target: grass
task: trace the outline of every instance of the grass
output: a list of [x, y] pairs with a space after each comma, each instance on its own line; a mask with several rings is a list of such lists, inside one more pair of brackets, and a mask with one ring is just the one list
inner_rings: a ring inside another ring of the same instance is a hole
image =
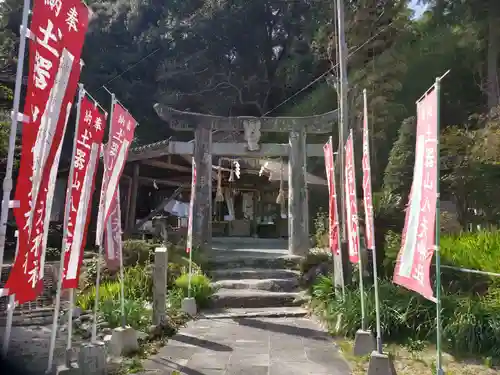
[[[435, 375], [436, 372], [435, 367], [436, 352], [434, 347], [421, 342], [411, 342], [406, 345], [391, 344], [385, 345], [384, 352], [391, 354], [397, 375]], [[496, 375], [500, 374], [500, 370], [494, 367], [490, 357], [478, 360], [458, 358], [443, 352], [443, 367], [446, 375]], [[343, 338], [336, 338], [336, 341], [344, 357], [351, 363], [352, 371], [352, 375], [366, 375], [369, 362], [369, 356], [359, 357], [352, 356], [353, 341]]]
[[[500, 231], [480, 231], [476, 232], [465, 232], [453, 235], [442, 235], [440, 239], [440, 252], [443, 263], [454, 266], [484, 271], [500, 273], [500, 263], [496, 260], [500, 259]], [[400, 234], [389, 231], [385, 239], [385, 252], [388, 259], [384, 266], [392, 276], [395, 261], [401, 245], [401, 236]]]
[[[488, 294], [480, 296], [461, 295], [445, 293], [442, 297], [442, 328], [443, 346], [454, 353], [500, 357], [500, 290], [492, 289]], [[389, 281], [380, 281], [379, 286], [381, 321], [385, 339], [394, 342], [405, 343], [410, 338], [415, 341], [434, 342], [436, 333], [435, 317], [436, 311], [435, 304], [412, 292], [398, 286]], [[332, 334], [353, 337], [360, 324], [361, 319], [360, 308], [360, 293], [357, 287], [347, 287], [344, 301], [335, 300], [331, 277], [320, 277], [312, 289], [312, 308], [327, 325]], [[364, 296], [367, 314], [366, 318], [367, 326], [373, 330], [375, 321], [374, 294], [372, 288], [367, 288]], [[340, 313], [343, 317], [341, 325], [336, 326], [336, 318]]]
[[[487, 375], [500, 374], [500, 337], [500, 278], [467, 274], [456, 270], [442, 269], [442, 319], [443, 361], [445, 375]], [[385, 351], [393, 356], [397, 375], [436, 374], [435, 325], [436, 305], [415, 293], [391, 283], [395, 260], [400, 247], [401, 235], [388, 231], [385, 240], [385, 260], [383, 266], [383, 277], [380, 281], [381, 323], [387, 345]], [[366, 374], [369, 357], [357, 358], [352, 356], [352, 338], [360, 325], [360, 293], [356, 284], [346, 289], [345, 301], [335, 300], [331, 276], [318, 278], [311, 289], [312, 300], [311, 308], [328, 327], [332, 335], [346, 337], [337, 340], [345, 356], [353, 365], [353, 374]], [[500, 231], [482, 231], [442, 236], [441, 249], [443, 263], [451, 266], [500, 273]], [[374, 291], [368, 286], [365, 290], [365, 299], [368, 327], [374, 330]], [[338, 314], [343, 316], [341, 325], [336, 325]]]
[[480, 231], [478, 232], [466, 232], [456, 235], [446, 236], [442, 236], [440, 242], [440, 248], [443, 259], [449, 264], [465, 268], [500, 273], [500, 262], [497, 261], [500, 259], [500, 231]]

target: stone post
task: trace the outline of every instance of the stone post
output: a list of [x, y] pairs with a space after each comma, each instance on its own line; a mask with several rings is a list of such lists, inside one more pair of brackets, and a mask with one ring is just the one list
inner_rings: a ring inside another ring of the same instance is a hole
[[106, 360], [107, 354], [106, 349], [103, 343], [99, 342], [95, 342], [81, 345], [78, 361], [79, 366], [81, 375], [107, 375], [107, 365]]
[[304, 131], [291, 131], [289, 136], [290, 148], [289, 173], [289, 207], [289, 227], [290, 231], [289, 236], [289, 252], [293, 255], [303, 255], [307, 254], [308, 248], [308, 244], [303, 215], [304, 202], [306, 198], [304, 166], [304, 154], [305, 152], [303, 138], [305, 135]]
[[166, 317], [167, 288], [168, 256], [168, 251], [166, 247], [155, 248], [153, 279], [153, 324], [157, 326], [161, 324], [165, 321]]

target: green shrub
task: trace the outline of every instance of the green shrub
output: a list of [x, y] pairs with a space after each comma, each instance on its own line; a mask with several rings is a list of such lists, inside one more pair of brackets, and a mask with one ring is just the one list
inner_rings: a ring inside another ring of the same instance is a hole
[[176, 263], [169, 262], [168, 267], [167, 278], [167, 282], [169, 289], [175, 287], [175, 282], [181, 275], [186, 273], [188, 272], [188, 268], [187, 266]]
[[132, 265], [138, 265], [136, 264], [144, 265], [153, 261], [154, 253], [154, 249], [156, 245], [143, 240], [138, 240], [132, 239], [130, 240], [125, 240], [123, 243], [123, 263], [125, 267]]
[[[384, 268], [386, 253], [385, 245], [388, 232], [401, 233], [404, 223], [404, 212], [402, 208], [402, 199], [396, 194], [385, 191], [383, 192], [376, 192], [373, 196], [374, 220], [374, 230], [375, 244], [377, 253], [378, 273], [381, 275], [387, 272], [387, 268]], [[389, 271], [392, 272], [393, 268]]]
[[[99, 290], [99, 312], [107, 323], [113, 328], [118, 327], [121, 323], [121, 287], [118, 281], [106, 282], [100, 285]], [[128, 324], [137, 329], [146, 327], [148, 322], [151, 323], [151, 312], [147, 309], [145, 297], [134, 299], [130, 297], [125, 288], [125, 300], [124, 300], [126, 320]], [[95, 286], [86, 292], [82, 293], [77, 296], [76, 305], [85, 310], [93, 310], [96, 293]]]
[[[152, 312], [142, 300], [133, 300], [125, 298], [124, 303], [126, 323], [135, 329], [139, 330], [143, 330], [151, 325], [152, 319]], [[121, 312], [121, 302], [119, 298], [118, 299], [101, 301], [99, 311], [106, 322], [113, 328], [120, 326], [122, 317]]]
[[311, 251], [300, 261], [300, 271], [301, 275], [307, 274], [310, 269], [320, 264], [325, 263], [330, 263], [333, 267], [333, 263], [332, 254], [328, 251]]
[[94, 289], [86, 292], [81, 292], [77, 295], [76, 300], [76, 306], [80, 307], [81, 309], [85, 311], [89, 311], [93, 309], [94, 308], [95, 294], [95, 286]]
[[[500, 355], [500, 291], [495, 291], [483, 296], [471, 296], [451, 294], [444, 294], [442, 298], [442, 310], [443, 344], [460, 354], [479, 354], [496, 356]], [[382, 330], [385, 340], [395, 341], [420, 340], [434, 342], [436, 333], [435, 321], [436, 311], [436, 305], [417, 294], [396, 285], [388, 281], [381, 281], [379, 285]], [[327, 277], [321, 277], [313, 287], [312, 295], [313, 299], [313, 309], [321, 314], [331, 331], [335, 331], [338, 315], [342, 313], [342, 319], [338, 331], [333, 333], [353, 336], [360, 325], [361, 320], [360, 303], [360, 293], [359, 289], [346, 288], [345, 300], [341, 301], [334, 298], [332, 280]], [[370, 288], [365, 291], [365, 303], [367, 315], [367, 328], [375, 329], [375, 307], [373, 290]]]
[[[103, 302], [115, 301], [120, 299], [120, 284], [117, 282], [105, 282], [100, 284], [99, 291], [99, 309]], [[96, 287], [92, 286], [87, 290], [79, 293], [76, 298], [76, 305], [85, 311], [90, 311], [94, 309], [94, 305], [96, 296]]]
[[184, 291], [179, 288], [175, 287], [173, 288], [168, 290], [167, 297], [167, 303], [171, 311], [176, 311], [180, 309], [181, 307], [182, 301], [184, 297]]
[[[173, 244], [169, 244], [169, 253], [170, 261], [174, 262], [179, 259], [182, 259], [187, 264], [188, 258], [189, 260], [189, 255], [186, 251], [186, 240], [183, 236], [177, 243]], [[192, 253], [192, 260], [193, 264], [200, 269], [204, 269], [208, 263], [208, 259], [207, 255], [200, 246], [193, 246]]]
[[[104, 301], [115, 300], [120, 298], [120, 282], [102, 282], [99, 287], [99, 300]], [[89, 290], [81, 292], [77, 297], [76, 301], [76, 305], [80, 307], [83, 310], [91, 310], [94, 308], [94, 304], [96, 293], [96, 287], [92, 286]]]
[[[185, 249], [185, 245], [182, 246], [178, 245], [169, 247], [169, 252], [168, 256], [169, 263], [173, 263], [177, 264], [181, 267], [183, 267], [187, 270], [189, 266], [189, 254], [186, 253]], [[200, 273], [202, 270], [202, 268], [198, 263], [199, 261], [207, 263], [204, 255], [202, 255], [200, 249], [194, 248], [192, 256], [192, 269], [194, 273]]]
[[329, 213], [323, 211], [320, 206], [314, 220], [314, 230], [313, 243], [315, 247], [322, 248], [329, 248]]
[[[208, 277], [202, 274], [193, 274], [191, 280], [191, 297], [195, 298], [197, 304], [200, 308], [208, 305], [210, 298], [213, 295], [214, 291], [211, 285], [210, 280]], [[175, 284], [183, 293], [183, 297], [188, 297], [189, 281], [189, 274], [183, 274], [176, 279]]]
[[151, 265], [141, 266], [137, 265], [133, 267], [129, 267], [124, 269], [124, 287], [126, 298], [137, 300], [152, 300], [153, 294], [153, 279], [152, 274], [153, 270]]
[[115, 279], [115, 274], [111, 275], [106, 266], [104, 259], [99, 257], [98, 258], [96, 254], [93, 258], [84, 259], [82, 265], [79, 284], [80, 290], [87, 290], [91, 288], [95, 285], [97, 273], [97, 268], [98, 262], [101, 262], [100, 269], [100, 274], [101, 282], [111, 281]]
[[387, 278], [392, 278], [394, 271], [399, 251], [400, 251], [402, 238], [401, 234], [400, 234], [390, 230], [386, 232], [384, 240], [384, 249], [385, 255], [383, 261], [383, 275]]

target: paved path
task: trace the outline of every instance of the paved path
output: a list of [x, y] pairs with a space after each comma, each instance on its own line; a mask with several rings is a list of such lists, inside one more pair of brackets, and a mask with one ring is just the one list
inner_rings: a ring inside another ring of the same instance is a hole
[[170, 375], [174, 369], [185, 375], [349, 375], [351, 371], [331, 339], [317, 324], [306, 318], [236, 318], [234, 319], [200, 320], [191, 322], [183, 329], [156, 355], [145, 363], [145, 374]]

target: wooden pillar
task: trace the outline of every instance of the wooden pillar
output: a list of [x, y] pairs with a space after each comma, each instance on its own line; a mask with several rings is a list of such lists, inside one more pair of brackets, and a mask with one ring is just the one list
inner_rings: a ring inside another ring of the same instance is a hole
[[122, 175], [122, 176], [126, 181], [127, 188], [126, 191], [127, 192], [126, 199], [126, 204], [124, 210], [124, 219], [125, 231], [125, 235], [126, 239], [133, 231], [134, 227], [130, 228], [129, 225], [130, 208], [130, 204], [132, 192], [132, 179], [128, 176]]
[[193, 242], [195, 244], [207, 250], [211, 249], [212, 229], [212, 135], [211, 128], [205, 124], [199, 124], [195, 131], [194, 158], [197, 170], [197, 178], [195, 187], [194, 202]]
[[136, 212], [137, 198], [139, 183], [140, 167], [139, 163], [133, 163], [133, 173], [132, 178], [129, 185], [130, 193], [130, 198], [128, 210], [128, 221], [127, 226], [128, 234], [129, 236], [135, 227], [136, 217]]
[[304, 202], [306, 198], [304, 163], [305, 143], [303, 140], [305, 134], [304, 130], [290, 132], [289, 141], [290, 150], [289, 167], [289, 204], [288, 208], [289, 226], [289, 251], [291, 255], [303, 255], [307, 254], [308, 248], [308, 242], [306, 234], [306, 229], [304, 223], [303, 214]]

